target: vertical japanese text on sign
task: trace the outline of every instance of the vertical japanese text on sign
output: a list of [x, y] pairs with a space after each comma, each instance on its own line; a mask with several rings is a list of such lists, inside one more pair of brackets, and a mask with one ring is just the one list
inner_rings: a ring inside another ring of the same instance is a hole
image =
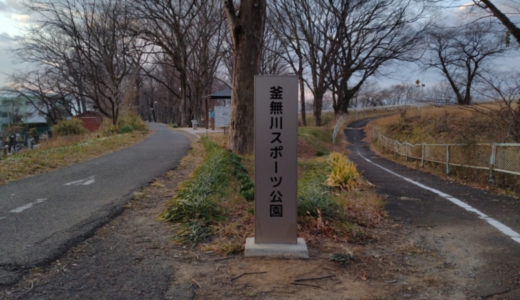
[[256, 184], [255, 193], [255, 243], [278, 243], [295, 244], [297, 239], [296, 224], [296, 211], [297, 129], [297, 90], [298, 84], [296, 76], [256, 76], [255, 81], [255, 179]]

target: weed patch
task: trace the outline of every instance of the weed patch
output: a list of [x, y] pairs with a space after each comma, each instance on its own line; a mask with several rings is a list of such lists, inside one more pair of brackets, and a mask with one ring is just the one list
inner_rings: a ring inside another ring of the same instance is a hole
[[[243, 252], [246, 238], [254, 236], [254, 203], [250, 201], [254, 195], [253, 175], [254, 171], [253, 156], [238, 156], [225, 150], [225, 138], [210, 136], [211, 142], [204, 138], [202, 143], [206, 154], [203, 162], [189, 181], [182, 185], [178, 194], [160, 216], [162, 220], [174, 222], [176, 239], [180, 243], [200, 244], [201, 251], [214, 251], [226, 254]], [[368, 228], [381, 220], [384, 214], [383, 201], [373, 192], [359, 190], [363, 185], [359, 174], [353, 164], [349, 164], [343, 154], [335, 153], [326, 156], [316, 155], [319, 150], [329, 154], [334, 149], [341, 147], [331, 145], [330, 128], [299, 128], [299, 143], [305, 143], [312, 154], [298, 159], [298, 192], [297, 197], [298, 227], [299, 235], [310, 243], [317, 242], [322, 238], [332, 238], [337, 240], [364, 243], [371, 238]], [[339, 178], [342, 188], [325, 185], [333, 170], [329, 160], [337, 160], [342, 167], [347, 168], [348, 179]]]
[[224, 149], [204, 138], [202, 140], [206, 155], [202, 163], [194, 172], [192, 179], [186, 182], [164, 212], [159, 217], [161, 220], [174, 223], [176, 231], [176, 239], [182, 243], [190, 243], [194, 246], [212, 236], [216, 224], [223, 219], [224, 214], [218, 202], [220, 202], [219, 198], [225, 194], [224, 189], [229, 183], [230, 163], [230, 158], [228, 153]]
[[248, 171], [241, 163], [242, 159], [237, 155], [231, 152], [230, 158], [234, 168], [233, 174], [241, 184], [240, 193], [246, 200], [250, 201], [254, 200], [254, 184], [248, 175]]
[[331, 169], [331, 173], [325, 182], [328, 186], [333, 187], [337, 187], [349, 191], [351, 191], [358, 187], [360, 178], [360, 175], [354, 163], [348, 160], [345, 156], [340, 153], [336, 152], [332, 152], [329, 156], [329, 162]]
[[56, 125], [52, 126], [53, 133], [57, 136], [62, 136], [81, 135], [86, 133], [86, 129], [83, 127], [81, 119], [73, 118], [69, 120], [63, 120], [59, 121]]
[[344, 188], [334, 188], [324, 184], [334, 173], [332, 166], [328, 161], [334, 160], [344, 162], [337, 157], [345, 157], [339, 153], [332, 153], [328, 160], [324, 158], [316, 158], [299, 162], [298, 198], [298, 220], [301, 234], [309, 240], [321, 235], [341, 240], [359, 243], [364, 243], [371, 237], [367, 229], [376, 225], [384, 218], [384, 204], [378, 195], [369, 188], [359, 189], [362, 185], [360, 176], [353, 164], [349, 164], [349, 171], [356, 174], [355, 184], [351, 184], [348, 189]]

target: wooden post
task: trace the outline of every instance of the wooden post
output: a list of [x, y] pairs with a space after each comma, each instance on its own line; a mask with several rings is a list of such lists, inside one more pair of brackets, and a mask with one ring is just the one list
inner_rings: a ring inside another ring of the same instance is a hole
[[425, 145], [423, 142], [422, 146], [422, 150], [421, 161], [421, 167], [424, 167], [425, 151]]
[[449, 165], [450, 159], [450, 154], [449, 150], [450, 148], [448, 144], [446, 147], [446, 174], [449, 175], [450, 173], [450, 169]]
[[205, 101], [205, 126], [206, 130], [209, 129], [209, 121], [210, 123], [209, 115], [209, 111], [208, 98], [206, 98]]
[[[215, 107], [214, 103], [214, 99], [211, 99], [211, 111], [213, 112], [213, 116], [215, 116], [214, 113], [215, 112], [214, 107]], [[215, 118], [213, 118], [215, 117], [211, 118], [211, 129], [214, 130], [215, 130]]]
[[492, 152], [490, 160], [490, 168], [489, 183], [490, 185], [494, 185], [495, 184], [494, 169], [496, 161], [496, 143], [493, 143], [492, 146]]

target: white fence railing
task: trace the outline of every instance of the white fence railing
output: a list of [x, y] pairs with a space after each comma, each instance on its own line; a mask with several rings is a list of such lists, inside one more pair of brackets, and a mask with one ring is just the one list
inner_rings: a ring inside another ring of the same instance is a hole
[[393, 154], [403, 156], [406, 160], [411, 159], [421, 160], [421, 166], [424, 166], [424, 161], [434, 162], [446, 165], [446, 173], [450, 174], [450, 166], [458, 166], [486, 170], [490, 170], [490, 181], [494, 181], [493, 172], [499, 172], [517, 175], [520, 175], [520, 143], [489, 143], [467, 144], [418, 144], [402, 143], [396, 140], [391, 139], [383, 135], [375, 128], [373, 128], [372, 137], [383, 149], [395, 153]]

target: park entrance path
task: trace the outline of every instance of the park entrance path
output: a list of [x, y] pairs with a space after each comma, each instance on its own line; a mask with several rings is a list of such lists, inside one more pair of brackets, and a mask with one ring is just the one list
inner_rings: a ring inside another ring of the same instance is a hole
[[481, 190], [461, 185], [441, 178], [437, 176], [409, 168], [376, 155], [365, 141], [365, 134], [363, 128], [370, 120], [362, 120], [351, 123], [344, 133], [349, 144], [350, 158], [368, 181], [376, 186], [377, 192], [386, 198], [386, 209], [390, 216], [404, 225], [411, 234], [414, 241], [422, 247], [436, 250], [446, 258], [446, 272], [452, 272], [455, 277], [464, 279], [466, 284], [461, 287], [466, 295], [500, 295], [498, 299], [520, 299], [520, 224], [520, 200], [505, 196], [500, 196]]
[[153, 133], [142, 142], [129, 148], [117, 151], [105, 156], [51, 172], [0, 186], [0, 286], [15, 283], [25, 271], [39, 265], [47, 263], [58, 257], [73, 245], [92, 235], [95, 229], [104, 224], [122, 211], [124, 206], [136, 191], [167, 171], [176, 167], [189, 149], [190, 141], [186, 136], [179, 132], [172, 131], [162, 124], [148, 124]]

